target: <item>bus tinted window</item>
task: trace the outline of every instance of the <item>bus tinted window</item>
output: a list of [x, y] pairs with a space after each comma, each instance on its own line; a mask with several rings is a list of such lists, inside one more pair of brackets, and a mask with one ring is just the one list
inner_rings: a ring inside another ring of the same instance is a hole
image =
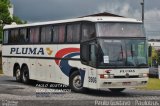
[[52, 26], [44, 26], [46, 27], [42, 27], [41, 30], [41, 43], [51, 43], [52, 39]]
[[76, 23], [78, 24], [71, 24], [67, 26], [67, 42], [69, 42], [78, 43], [80, 39], [80, 24]]
[[90, 53], [89, 49], [89, 45], [86, 44], [81, 46], [81, 50], [83, 51], [81, 57], [82, 55], [81, 59], [85, 62], [88, 62], [89, 60], [89, 51]]
[[19, 33], [18, 29], [13, 29], [12, 28], [11, 33], [9, 37], [9, 43], [18, 43], [19, 39]]
[[7, 29], [5, 32], [4, 30], [4, 35], [3, 40], [4, 38], [3, 43], [6, 44], [8, 43], [8, 38], [9, 32]]
[[83, 41], [94, 38], [95, 37], [96, 37], [95, 27], [94, 23], [84, 23], [82, 26], [82, 41]]
[[55, 27], [54, 25], [53, 34], [53, 42], [56, 43], [63, 43], [65, 40], [65, 25], [56, 25]]
[[114, 22], [110, 23], [103, 22], [95, 24], [97, 25], [97, 33], [98, 31], [97, 35], [100, 37], [129, 37], [127, 36], [134, 37], [143, 37], [145, 36], [144, 31], [144, 26], [142, 24], [138, 23], [116, 23]]
[[39, 27], [33, 27], [35, 28], [30, 28], [30, 35], [29, 33], [30, 37], [30, 43], [38, 43], [39, 41]]
[[20, 36], [19, 34], [20, 38], [20, 43], [27, 43], [29, 39], [27, 35], [27, 28], [24, 28], [20, 29]]

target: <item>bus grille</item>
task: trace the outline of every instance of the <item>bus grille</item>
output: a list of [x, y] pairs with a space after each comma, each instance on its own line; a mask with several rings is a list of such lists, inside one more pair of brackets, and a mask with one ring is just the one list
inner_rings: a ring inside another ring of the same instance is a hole
[[[139, 76], [137, 75], [133, 75], [135, 76], [130, 76], [127, 78], [139, 78]], [[128, 77], [122, 76], [114, 76], [114, 78], [126, 78]]]

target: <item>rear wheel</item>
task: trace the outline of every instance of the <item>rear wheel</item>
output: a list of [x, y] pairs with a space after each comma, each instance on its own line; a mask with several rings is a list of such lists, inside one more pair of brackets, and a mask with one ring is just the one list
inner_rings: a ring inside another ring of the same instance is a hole
[[21, 67], [17, 66], [15, 68], [15, 74], [16, 80], [17, 82], [21, 82], [22, 81], [22, 77], [20, 68]]
[[30, 83], [29, 82], [29, 71], [27, 66], [23, 66], [25, 67], [22, 67], [22, 82], [26, 84]]
[[109, 90], [112, 92], [121, 92], [126, 89], [124, 88], [110, 88]]
[[83, 92], [84, 91], [83, 84], [80, 74], [78, 71], [73, 72], [70, 76], [70, 83], [69, 81], [71, 89], [71, 90], [75, 92]]

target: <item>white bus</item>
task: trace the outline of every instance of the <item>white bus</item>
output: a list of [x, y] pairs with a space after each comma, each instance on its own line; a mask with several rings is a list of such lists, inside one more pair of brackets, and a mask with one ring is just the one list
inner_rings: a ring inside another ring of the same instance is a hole
[[147, 47], [146, 35], [145, 37], [143, 23], [137, 20], [118, 16], [108, 16], [103, 14], [98, 16], [94, 15], [72, 19], [56, 21], [44, 22], [21, 25], [10, 25], [4, 26], [3, 45], [2, 49], [3, 65], [3, 71], [5, 75], [17, 77], [16, 78], [17, 81], [22, 81], [23, 83], [27, 83], [31, 80], [35, 80], [42, 81], [58, 83], [69, 85], [72, 90], [76, 92], [82, 92], [85, 88], [98, 89], [104, 89], [108, 88], [112, 91], [122, 91], [126, 88], [130, 87], [143, 86], [147, 84], [148, 78], [148, 74], [149, 70], [148, 66]]

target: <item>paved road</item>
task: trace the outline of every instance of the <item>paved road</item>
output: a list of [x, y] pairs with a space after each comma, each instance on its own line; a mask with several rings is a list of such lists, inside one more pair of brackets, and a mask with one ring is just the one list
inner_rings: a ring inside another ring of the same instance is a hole
[[[2, 76], [0, 76], [0, 106], [43, 106], [47, 105], [48, 106], [58, 106], [56, 105], [63, 106], [93, 106], [97, 105], [112, 106], [134, 106], [132, 105], [141, 106], [147, 106], [151, 105], [158, 106], [160, 105], [160, 91], [148, 91], [144, 90], [126, 89], [124, 92], [120, 93], [113, 93], [108, 90], [100, 90], [102, 91], [96, 90], [89, 90], [88, 89], [86, 93], [75, 93], [71, 92], [69, 88], [58, 84], [45, 83], [41, 82], [34, 82], [31, 84], [27, 85], [20, 83], [16, 82], [14, 78], [10, 77]], [[52, 88], [48, 88], [48, 86], [52, 86]], [[58, 88], [55, 86], [59, 86]], [[43, 87], [39, 87], [42, 86], [43, 84]]]

